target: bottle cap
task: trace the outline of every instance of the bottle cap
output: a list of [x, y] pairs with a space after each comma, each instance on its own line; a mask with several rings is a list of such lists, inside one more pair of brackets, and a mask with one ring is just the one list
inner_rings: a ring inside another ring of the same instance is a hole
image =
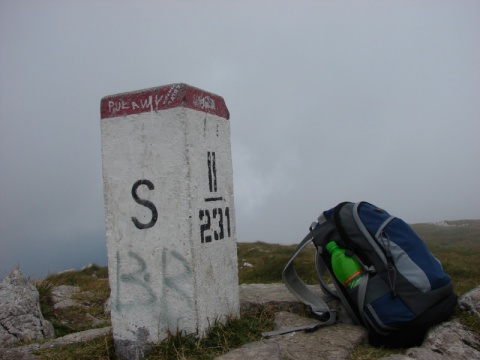
[[338, 246], [335, 241], [330, 241], [332, 242], [329, 242], [326, 246], [327, 251], [331, 254], [332, 253], [334, 249], [338, 248]]

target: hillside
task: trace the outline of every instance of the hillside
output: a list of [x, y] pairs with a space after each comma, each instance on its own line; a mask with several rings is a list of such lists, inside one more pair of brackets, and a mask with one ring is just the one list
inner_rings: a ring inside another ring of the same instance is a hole
[[[97, 319], [104, 324], [109, 322], [109, 316], [103, 313], [103, 306], [109, 295], [107, 268], [92, 266], [80, 271], [51, 275], [36, 284], [40, 292], [41, 305], [44, 316], [53, 323], [57, 337], [93, 327], [92, 319]], [[448, 221], [437, 224], [417, 224], [411, 225], [425, 241], [433, 253], [442, 263], [445, 270], [452, 278], [456, 294], [461, 295], [480, 284], [480, 269], [478, 265], [480, 254], [480, 220], [465, 220], [463, 221]], [[210, 359], [230, 349], [260, 339], [260, 332], [271, 329], [273, 322], [273, 312], [267, 309], [261, 309], [253, 313], [242, 313], [241, 319], [232, 321], [226, 326], [214, 327], [209, 337], [200, 341], [173, 335], [170, 340], [157, 347], [149, 359], [162, 359], [177, 358], [180, 353], [187, 358], [195, 358]], [[282, 245], [257, 242], [238, 244], [239, 283], [266, 283], [281, 282], [281, 271], [297, 245]], [[54, 349], [37, 353], [41, 359], [114, 359], [113, 341], [111, 335], [86, 344]], [[52, 300], [52, 288], [59, 285], [68, 285], [77, 286], [82, 289], [74, 298], [83, 305], [64, 309], [55, 309]], [[317, 284], [314, 262], [315, 246], [309, 246], [299, 256], [296, 261], [297, 271], [304, 281], [311, 284]], [[366, 345], [361, 345], [350, 359], [376, 359], [393, 353]], [[477, 317], [458, 312], [454, 315], [468, 328], [480, 334], [480, 324]], [[402, 353], [401, 349], [395, 353]]]
[[421, 223], [411, 225], [414, 230], [422, 237], [429, 247], [433, 249], [440, 248], [451, 250], [455, 248], [461, 249], [462, 248], [468, 251], [480, 249], [480, 220], [459, 220], [457, 221], [444, 221], [436, 223]]
[[[462, 294], [480, 283], [480, 271], [478, 264], [480, 257], [480, 220], [461, 220], [459, 221], [446, 221], [439, 223], [424, 223], [410, 225], [426, 243], [431, 252], [441, 261], [446, 272], [452, 276], [457, 293]], [[287, 245], [270, 244], [262, 242], [254, 243], [238, 243], [239, 274], [240, 283], [260, 283], [281, 282], [281, 273], [286, 262], [296, 248], [297, 244]], [[314, 266], [314, 259], [315, 249], [313, 245], [305, 249], [296, 260], [296, 269], [307, 284], [317, 284], [317, 279]]]

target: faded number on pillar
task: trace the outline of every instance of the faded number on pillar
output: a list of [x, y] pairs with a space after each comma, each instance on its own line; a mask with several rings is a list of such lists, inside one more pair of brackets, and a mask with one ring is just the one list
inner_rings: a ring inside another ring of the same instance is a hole
[[[201, 222], [200, 227], [200, 231], [201, 243], [207, 243], [212, 241], [212, 237], [215, 240], [220, 240], [231, 236], [230, 217], [230, 212], [229, 207], [221, 208], [223, 207], [215, 207], [212, 209], [205, 209], [199, 210], [199, 218]], [[219, 196], [216, 196], [217, 189], [216, 158], [215, 152], [208, 151], [207, 154], [207, 159], [208, 179], [210, 195], [213, 195], [204, 199], [208, 203], [219, 201], [223, 201], [223, 197]]]

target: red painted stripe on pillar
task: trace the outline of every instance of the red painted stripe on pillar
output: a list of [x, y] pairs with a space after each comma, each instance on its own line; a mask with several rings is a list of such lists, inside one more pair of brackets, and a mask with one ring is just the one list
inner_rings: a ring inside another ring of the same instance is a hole
[[155, 112], [177, 107], [184, 107], [203, 112], [216, 115], [229, 120], [229, 113], [223, 98], [219, 96], [185, 84], [173, 84], [160, 87], [113, 95], [105, 97], [101, 100], [101, 119], [117, 117], [154, 111]]

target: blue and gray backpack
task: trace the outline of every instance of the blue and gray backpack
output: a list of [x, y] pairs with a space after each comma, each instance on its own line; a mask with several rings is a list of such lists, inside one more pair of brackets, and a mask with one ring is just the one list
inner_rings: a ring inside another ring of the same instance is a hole
[[[312, 241], [317, 249], [315, 263], [320, 285], [324, 293], [332, 297], [340, 299], [353, 323], [360, 325], [369, 330], [370, 344], [394, 347], [406, 347], [418, 345], [422, 342], [426, 331], [432, 326], [449, 318], [453, 312], [457, 302], [457, 298], [453, 291], [450, 277], [444, 272], [440, 263], [430, 252], [425, 244], [413, 230], [402, 220], [367, 202], [352, 203], [344, 202], [329, 210], [324, 212], [310, 228], [310, 232], [299, 245], [285, 267], [282, 275], [285, 285], [297, 298], [312, 308], [313, 313], [319, 316], [322, 322], [313, 326], [271, 332], [263, 335], [270, 336], [292, 331], [304, 330], [311, 331], [320, 327], [333, 324], [338, 321], [337, 312], [330, 309], [325, 301], [307, 287], [299, 277], [294, 267], [294, 259], [304, 247]], [[334, 241], [361, 264], [364, 274], [358, 286], [348, 291], [334, 276], [331, 263], [331, 257], [325, 247], [330, 241]], [[326, 283], [328, 275], [333, 283], [333, 288]]]

